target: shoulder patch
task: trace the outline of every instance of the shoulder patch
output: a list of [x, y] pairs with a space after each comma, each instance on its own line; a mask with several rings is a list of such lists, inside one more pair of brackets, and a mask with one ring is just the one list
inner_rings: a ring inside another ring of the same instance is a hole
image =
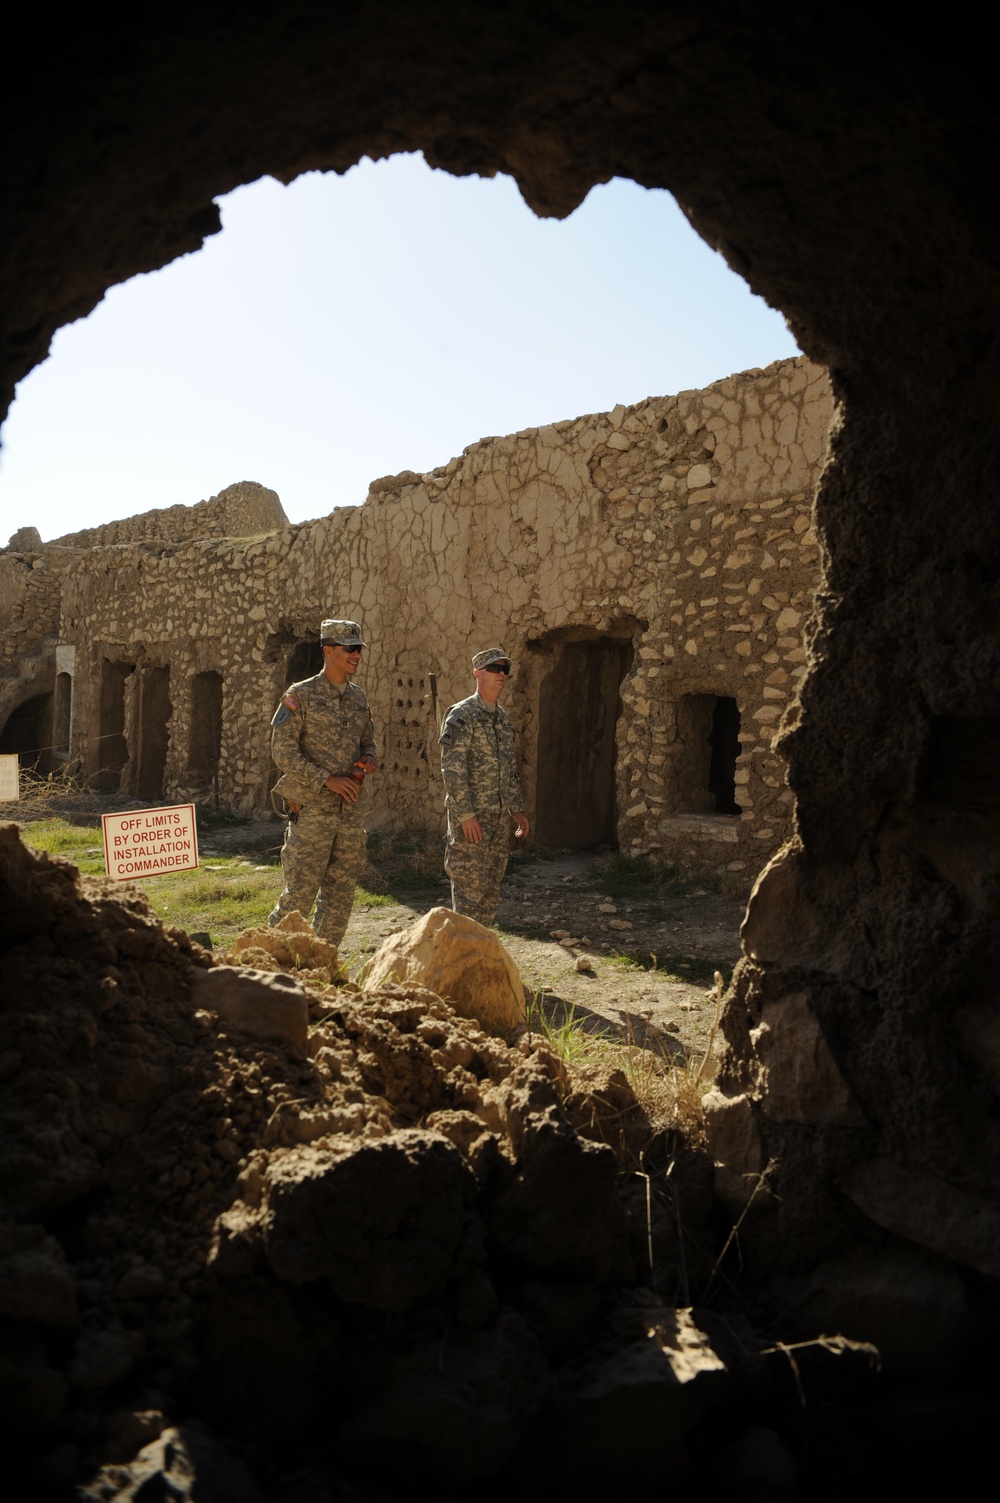
[[453, 710], [449, 710], [445, 717], [439, 738], [439, 744], [446, 747], [452, 745], [453, 735], [457, 730], [465, 728], [466, 722], [461, 714], [456, 714]]
[[298, 710], [300, 701], [296, 696], [289, 692], [284, 695], [271, 721], [272, 728], [285, 724], [293, 710]]

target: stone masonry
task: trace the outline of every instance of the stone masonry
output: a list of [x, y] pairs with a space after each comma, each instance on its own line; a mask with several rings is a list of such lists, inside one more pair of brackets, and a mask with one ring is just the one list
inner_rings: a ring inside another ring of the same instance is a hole
[[316, 670], [313, 645], [324, 616], [360, 618], [369, 644], [359, 675], [371, 703], [383, 757], [369, 826], [389, 831], [439, 831], [444, 817], [436, 741], [442, 711], [471, 690], [471, 652], [501, 642], [517, 665], [506, 701], [518, 731], [527, 809], [544, 844], [606, 843], [724, 872], [733, 888], [745, 887], [792, 830], [793, 804], [775, 738], [793, 719], [808, 649], [806, 629], [820, 568], [811, 504], [826, 451], [833, 406], [825, 371], [797, 358], [731, 377], [706, 388], [473, 444], [439, 470], [376, 480], [365, 503], [299, 526], [286, 523], [276, 493], [247, 481], [194, 508], [175, 507], [0, 556], [2, 750], [31, 751], [30, 710], [40, 767], [70, 766], [99, 785], [167, 800], [216, 797], [240, 814], [265, 810], [273, 774], [268, 751], [270, 715], [286, 683]]

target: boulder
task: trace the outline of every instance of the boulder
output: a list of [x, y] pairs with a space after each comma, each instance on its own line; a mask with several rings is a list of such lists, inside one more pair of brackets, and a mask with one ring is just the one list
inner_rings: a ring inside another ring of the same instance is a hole
[[669, 1456], [672, 1482], [692, 1477], [684, 1439], [699, 1419], [733, 1389], [725, 1363], [691, 1309], [675, 1309], [643, 1289], [608, 1316], [606, 1340], [588, 1349], [561, 1369], [559, 1418], [552, 1431], [546, 1461], [551, 1472], [571, 1464], [604, 1485], [614, 1477], [616, 1464], [612, 1460], [623, 1434], [629, 1434], [629, 1479], [661, 1483], [665, 1456]]
[[[251, 1198], [259, 1204], [234, 1208], [221, 1217], [216, 1236], [216, 1264], [224, 1271], [241, 1271], [249, 1265], [256, 1242], [273, 1272], [284, 1284], [311, 1284], [327, 1279], [339, 1300], [389, 1312], [405, 1310], [422, 1298], [439, 1297], [450, 1280], [462, 1277], [475, 1254], [476, 1238], [469, 1239], [476, 1189], [474, 1177], [454, 1144], [438, 1134], [410, 1128], [367, 1143], [348, 1135], [331, 1135], [322, 1142], [273, 1158]], [[227, 1247], [234, 1241], [245, 1249]]]
[[459, 1014], [475, 1020], [495, 1032], [507, 1033], [525, 1021], [524, 990], [517, 965], [493, 932], [473, 920], [442, 907], [435, 907], [413, 925], [384, 941], [364, 971], [363, 984], [369, 992], [389, 983], [422, 986], [451, 1002]]

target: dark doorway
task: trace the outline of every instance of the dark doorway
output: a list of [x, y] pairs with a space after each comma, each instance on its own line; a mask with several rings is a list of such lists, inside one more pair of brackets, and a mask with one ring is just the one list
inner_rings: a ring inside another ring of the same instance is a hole
[[734, 697], [699, 694], [685, 696], [678, 702], [677, 717], [678, 752], [678, 807], [685, 811], [737, 815], [743, 812], [735, 800], [735, 779], [736, 761], [742, 748], [739, 741], [740, 713]]
[[213, 787], [218, 771], [221, 749], [223, 690], [222, 676], [214, 670], [196, 674], [191, 681], [191, 722], [188, 752], [188, 773], [191, 781], [200, 791], [207, 792]]
[[122, 770], [128, 758], [128, 748], [124, 733], [125, 719], [125, 683], [135, 670], [134, 663], [114, 662], [104, 658], [102, 665], [99, 730], [97, 757], [98, 773], [96, 783], [99, 790], [115, 791], [119, 789]]
[[53, 693], [43, 693], [27, 700], [10, 713], [0, 737], [0, 754], [18, 754], [20, 767], [35, 767], [39, 772], [46, 773], [52, 769], [52, 739]]
[[616, 843], [615, 730], [620, 710], [620, 686], [633, 657], [631, 639], [600, 638], [556, 643], [554, 666], [542, 681], [539, 698], [538, 763], [536, 779], [536, 834], [540, 844], [561, 848], [578, 849]]
[[314, 676], [323, 670], [324, 664], [322, 646], [318, 640], [312, 639], [298, 642], [288, 656], [287, 680], [289, 684], [298, 682]]
[[154, 799], [162, 798], [168, 741], [168, 725], [172, 712], [169, 696], [169, 667], [148, 667], [141, 671], [137, 712], [136, 738], [137, 746], [136, 791], [139, 798]]

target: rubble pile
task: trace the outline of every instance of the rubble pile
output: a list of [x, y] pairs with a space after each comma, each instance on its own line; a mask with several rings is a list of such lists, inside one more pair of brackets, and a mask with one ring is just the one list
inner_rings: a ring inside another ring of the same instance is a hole
[[[672, 1467], [684, 1472], [684, 1442], [708, 1410], [759, 1381], [768, 1360], [741, 1351], [725, 1324], [684, 1307], [711, 1276], [709, 1164], [650, 1126], [622, 1074], [604, 1067], [574, 1074], [536, 1035], [510, 1047], [419, 985], [307, 993], [290, 977], [224, 965], [152, 917], [142, 896], [81, 876], [67, 863], [25, 850], [13, 825], [0, 827], [0, 945], [3, 951], [0, 1167], [0, 1383], [6, 1447], [24, 1498], [278, 1498], [389, 1497], [400, 1478], [424, 1478], [443, 1497], [462, 1497], [529, 1459], [538, 1476], [656, 1476], [665, 1434], [676, 1442]], [[640, 1437], [622, 1420], [631, 1406], [647, 1428]]]
[[319, 937], [299, 912], [291, 912], [274, 927], [263, 926], [244, 931], [234, 942], [232, 950], [218, 956], [219, 961], [275, 972], [290, 972], [307, 986], [323, 986], [347, 982], [347, 976], [340, 963], [338, 948]]

